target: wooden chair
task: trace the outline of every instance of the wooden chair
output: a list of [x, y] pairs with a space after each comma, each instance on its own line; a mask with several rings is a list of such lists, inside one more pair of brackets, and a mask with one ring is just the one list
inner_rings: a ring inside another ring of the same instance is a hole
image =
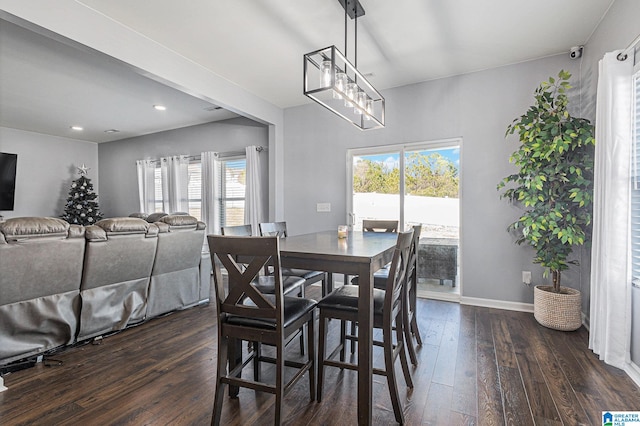
[[[293, 268], [283, 268], [283, 274], [288, 275], [297, 276], [305, 279], [305, 286], [307, 286], [317, 282], [321, 282], [322, 288], [322, 296], [324, 297], [328, 292], [328, 281], [327, 273], [323, 271], [317, 271]], [[267, 223], [259, 223], [260, 235], [265, 236], [270, 236], [287, 237], [287, 231], [286, 222], [271, 222]]]
[[[415, 347], [413, 344], [413, 338], [415, 338], [418, 345], [422, 347], [422, 341], [417, 322], [417, 265], [419, 242], [422, 226], [416, 224], [413, 228], [414, 233], [410, 249], [410, 253], [407, 276], [407, 299], [405, 303], [403, 314], [403, 327], [406, 339], [407, 347], [412, 364], [417, 365], [418, 361]], [[386, 286], [389, 271], [388, 266], [381, 269], [374, 273], [374, 287], [380, 289], [384, 290]], [[356, 276], [351, 284], [357, 285], [359, 283]], [[355, 350], [352, 346], [352, 354]], [[352, 329], [352, 334], [356, 333]]]
[[227, 226], [221, 226], [221, 234], [229, 236], [252, 236], [252, 224], [245, 224], [247, 225]]
[[[398, 231], [399, 221], [395, 220], [368, 220], [364, 219], [362, 227], [364, 232], [382, 232], [395, 233]], [[374, 273], [374, 287], [376, 282], [378, 283], [378, 288], [384, 289], [384, 285], [386, 285], [386, 276], [382, 278], [382, 280], [375, 281], [376, 276]], [[358, 285], [358, 278], [357, 276], [350, 280], [345, 275], [345, 284], [350, 281], [354, 285]], [[352, 323], [351, 328], [351, 334], [355, 336], [356, 328], [355, 323]], [[352, 339], [351, 346], [351, 354], [355, 353], [355, 343]], [[384, 272], [390, 265], [386, 265], [381, 271]], [[380, 274], [379, 270], [376, 274]]]
[[363, 220], [363, 224], [362, 227], [364, 232], [398, 232], [399, 221], [395, 220]]
[[407, 277], [407, 302], [403, 317], [403, 325], [408, 351], [413, 365], [417, 365], [417, 356], [413, 340], [414, 336], [418, 345], [422, 347], [422, 341], [417, 321], [417, 294], [418, 262], [419, 240], [421, 234], [422, 226], [416, 224], [413, 228], [414, 232], [410, 252]]
[[[283, 273], [283, 285], [284, 293], [288, 294], [296, 290], [298, 291], [298, 296], [304, 297], [304, 285], [305, 281], [298, 279], [298, 277]], [[221, 227], [221, 234], [225, 236], [250, 237], [252, 236], [252, 227], [249, 223], [248, 225], [228, 226]], [[274, 294], [275, 290], [275, 282], [273, 276], [271, 275], [262, 275], [256, 278], [256, 287], [262, 292], [266, 294]], [[240, 264], [244, 264], [251, 259], [238, 257], [234, 260]]]
[[[385, 365], [385, 370], [374, 368], [373, 373], [386, 376], [396, 421], [404, 424], [404, 417], [399, 397], [394, 367], [395, 360], [399, 355], [403, 372], [407, 386], [412, 388], [413, 384], [409, 370], [406, 354], [404, 347], [403, 324], [402, 312], [403, 301], [406, 297], [406, 285], [410, 247], [413, 235], [413, 230], [398, 234], [398, 239], [388, 274], [386, 290], [373, 289], [374, 308], [373, 306], [374, 328], [381, 328], [383, 336], [382, 341], [374, 341], [374, 345], [383, 346]], [[356, 370], [357, 364], [345, 362], [344, 351], [345, 341], [341, 339], [339, 345], [333, 350], [329, 356], [325, 356], [326, 336], [326, 324], [328, 319], [341, 319], [341, 333], [344, 333], [344, 321], [356, 322], [358, 317], [358, 286], [346, 285], [335, 290], [317, 304], [320, 312], [319, 335], [318, 385], [317, 398], [321, 401], [322, 393], [324, 366], [331, 366]], [[332, 359], [340, 352], [340, 361]], [[395, 344], [393, 337], [395, 329]]]
[[[243, 237], [208, 235], [208, 240], [214, 272], [214, 279], [218, 325], [218, 348], [217, 373], [212, 425], [220, 424], [225, 385], [230, 385], [230, 396], [237, 396], [237, 387], [243, 387], [275, 394], [275, 424], [280, 425], [283, 397], [304, 374], [309, 373], [310, 399], [315, 400], [315, 336], [314, 327], [316, 302], [305, 298], [284, 296], [280, 263], [279, 241], [278, 237]], [[309, 333], [307, 362], [284, 360], [285, 345], [290, 342], [298, 331], [306, 327]], [[255, 287], [255, 279], [267, 264], [272, 264], [275, 283], [275, 294], [265, 294]], [[241, 344], [242, 340], [275, 346], [275, 358], [263, 357], [260, 350], [253, 351], [244, 363], [241, 357]], [[260, 381], [260, 362], [275, 363], [275, 384]], [[243, 379], [240, 374], [249, 361], [254, 361], [254, 380]], [[289, 382], [285, 382], [284, 366], [299, 369]], [[246, 268], [236, 262], [236, 257], [251, 258]], [[228, 271], [228, 286], [223, 285], [222, 266]]]
[[[288, 274], [283, 272], [283, 284], [284, 294], [288, 295], [297, 290], [297, 297], [305, 297], [305, 280], [297, 276]], [[245, 224], [247, 225], [225, 226], [221, 227], [221, 234], [227, 236], [252, 237], [252, 224]], [[274, 294], [275, 288], [275, 284], [273, 274], [269, 274], [260, 276], [256, 278], [256, 286], [263, 294]], [[300, 336], [300, 353], [304, 356], [307, 336], [304, 330]], [[236, 257], [236, 262], [245, 266], [250, 259], [245, 259], [241, 257]], [[249, 350], [255, 349], [255, 344], [249, 342], [248, 346]]]

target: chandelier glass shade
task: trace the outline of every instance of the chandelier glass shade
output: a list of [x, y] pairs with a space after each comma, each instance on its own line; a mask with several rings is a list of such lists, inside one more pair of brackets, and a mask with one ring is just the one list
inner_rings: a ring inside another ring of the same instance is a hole
[[385, 127], [385, 99], [346, 58], [334, 45], [325, 48], [308, 53], [304, 55], [304, 94], [326, 108], [363, 130]]

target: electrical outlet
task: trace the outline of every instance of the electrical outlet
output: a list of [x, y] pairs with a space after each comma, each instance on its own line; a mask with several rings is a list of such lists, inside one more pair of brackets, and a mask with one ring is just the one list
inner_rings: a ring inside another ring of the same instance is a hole
[[522, 271], [522, 282], [525, 284], [530, 285], [531, 283], [532, 278], [531, 271]]
[[331, 203], [317, 203], [317, 212], [330, 212], [331, 210]]

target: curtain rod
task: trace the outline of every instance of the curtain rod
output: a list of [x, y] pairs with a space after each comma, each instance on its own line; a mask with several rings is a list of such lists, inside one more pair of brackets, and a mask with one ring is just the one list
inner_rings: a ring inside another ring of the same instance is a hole
[[638, 35], [629, 45], [627, 48], [617, 55], [617, 59], [620, 61], [623, 61], [627, 59], [629, 53], [633, 50], [634, 50], [637, 44], [640, 43], [640, 35]]
[[[235, 151], [221, 152], [217, 154], [218, 158], [238, 157], [246, 154], [246, 150], [239, 150]], [[190, 160], [201, 160], [201, 155], [193, 155], [186, 157]], [[258, 152], [267, 151], [267, 147], [256, 146], [256, 151]], [[153, 162], [160, 163], [161, 159], [152, 159]]]

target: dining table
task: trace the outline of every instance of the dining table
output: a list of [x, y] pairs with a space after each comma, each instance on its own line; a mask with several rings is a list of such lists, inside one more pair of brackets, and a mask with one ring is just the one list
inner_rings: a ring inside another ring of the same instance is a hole
[[283, 267], [325, 271], [331, 274], [359, 275], [358, 325], [358, 346], [357, 417], [359, 426], [372, 424], [373, 326], [373, 273], [392, 260], [393, 254], [397, 240], [397, 233], [349, 231], [346, 238], [339, 237], [337, 230], [332, 230], [285, 237], [280, 239], [280, 251], [281, 263]]

